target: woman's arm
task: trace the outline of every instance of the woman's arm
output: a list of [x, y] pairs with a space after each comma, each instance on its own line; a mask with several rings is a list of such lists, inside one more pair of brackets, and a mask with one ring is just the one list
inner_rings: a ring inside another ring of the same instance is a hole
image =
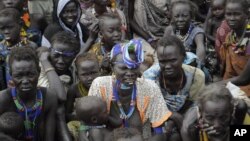
[[72, 85], [68, 90], [67, 95], [66, 107], [65, 105], [66, 109], [66, 121], [68, 121], [66, 122], [71, 121], [76, 119], [76, 115], [73, 114], [74, 103], [76, 96], [76, 85]]
[[206, 56], [205, 49], [205, 42], [204, 44], [205, 39], [205, 35], [200, 33], [196, 35], [195, 38], [195, 43], [197, 48], [196, 49], [196, 54], [199, 59], [201, 62], [201, 63], [205, 63], [205, 54]]

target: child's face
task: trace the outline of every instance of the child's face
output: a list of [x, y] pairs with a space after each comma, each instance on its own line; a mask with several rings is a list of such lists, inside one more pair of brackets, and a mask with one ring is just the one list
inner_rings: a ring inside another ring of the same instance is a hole
[[37, 87], [38, 80], [39, 74], [40, 74], [36, 65], [34, 61], [30, 60], [31, 61], [18, 61], [14, 60], [11, 66], [12, 74], [12, 79], [18, 92], [30, 94], [30, 92], [34, 91]]
[[172, 12], [172, 19], [175, 25], [178, 30], [184, 30], [189, 28], [189, 26], [191, 19], [191, 15], [190, 11], [191, 11], [190, 7], [186, 4], [177, 4], [173, 7]]
[[211, 10], [212, 8], [212, 15], [217, 18], [223, 18], [224, 16], [225, 9], [224, 6], [224, 0], [214, 0], [212, 3]]
[[77, 18], [78, 14], [78, 11], [77, 6], [75, 2], [69, 2], [64, 8], [61, 14], [62, 21], [68, 26], [71, 26], [76, 23]]
[[244, 25], [245, 27], [245, 22], [247, 18], [246, 12], [245, 14], [242, 8], [240, 3], [234, 2], [236, 3], [229, 2], [228, 4], [227, 2], [225, 13], [225, 17], [231, 29], [236, 30], [241, 29]]
[[115, 44], [120, 42], [121, 40], [121, 23], [119, 19], [115, 19], [107, 18], [108, 19], [104, 19], [103, 24], [101, 28], [100, 34], [103, 36], [103, 40], [102, 40], [103, 42], [111, 47], [113, 47]]
[[85, 87], [89, 89], [91, 85], [93, 80], [100, 75], [99, 70], [98, 62], [90, 61], [86, 60], [86, 61], [79, 62], [77, 65], [77, 73], [78, 77]]
[[3, 5], [7, 8], [19, 8], [21, 1], [22, 0], [2, 0]]
[[4, 39], [9, 42], [16, 42], [20, 37], [19, 35], [21, 27], [17, 21], [16, 21], [11, 17], [0, 17], [0, 34], [4, 35]]
[[204, 103], [203, 108], [204, 106], [202, 113], [201, 111], [202, 117], [202, 119], [204, 123], [209, 125], [210, 126], [214, 126], [212, 127], [216, 130], [216, 134], [211, 135], [215, 138], [219, 138], [224, 137], [224, 136], [227, 132], [227, 130], [230, 124], [231, 115], [230, 106], [228, 102], [224, 100], [221, 100], [216, 102], [212, 101], [208, 101]]

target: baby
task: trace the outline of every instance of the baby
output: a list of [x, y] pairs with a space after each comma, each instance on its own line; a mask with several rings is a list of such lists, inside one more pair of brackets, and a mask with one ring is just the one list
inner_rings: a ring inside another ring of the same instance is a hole
[[76, 114], [81, 123], [79, 131], [80, 131], [79, 136], [79, 141], [86, 141], [90, 140], [97, 141], [110, 141], [110, 137], [112, 128], [119, 127], [123, 121], [115, 119], [108, 115], [107, 106], [106, 102], [99, 98], [94, 96], [87, 96], [81, 98], [76, 101]]

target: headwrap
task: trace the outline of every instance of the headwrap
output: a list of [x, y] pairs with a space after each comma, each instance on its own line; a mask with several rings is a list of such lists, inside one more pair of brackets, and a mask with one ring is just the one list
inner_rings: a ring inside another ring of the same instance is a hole
[[[122, 54], [123, 60], [122, 64], [123, 63], [126, 64], [128, 68], [132, 69], [133, 68], [138, 68], [140, 64], [144, 61], [144, 55], [142, 47], [142, 41], [139, 39], [133, 39], [128, 42], [129, 43], [121, 44], [116, 44], [111, 51], [111, 55], [110, 58], [111, 60], [116, 56], [119, 54]], [[133, 51], [136, 57], [135, 60], [131, 59], [129, 53], [129, 52]]]

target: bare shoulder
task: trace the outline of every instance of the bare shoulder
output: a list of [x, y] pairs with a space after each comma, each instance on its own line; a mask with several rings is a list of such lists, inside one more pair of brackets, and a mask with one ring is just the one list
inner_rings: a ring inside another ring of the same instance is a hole
[[0, 91], [0, 114], [7, 110], [10, 106], [12, 102], [11, 103], [12, 99], [12, 98], [10, 94], [10, 90], [9, 89], [5, 89], [5, 90]]

